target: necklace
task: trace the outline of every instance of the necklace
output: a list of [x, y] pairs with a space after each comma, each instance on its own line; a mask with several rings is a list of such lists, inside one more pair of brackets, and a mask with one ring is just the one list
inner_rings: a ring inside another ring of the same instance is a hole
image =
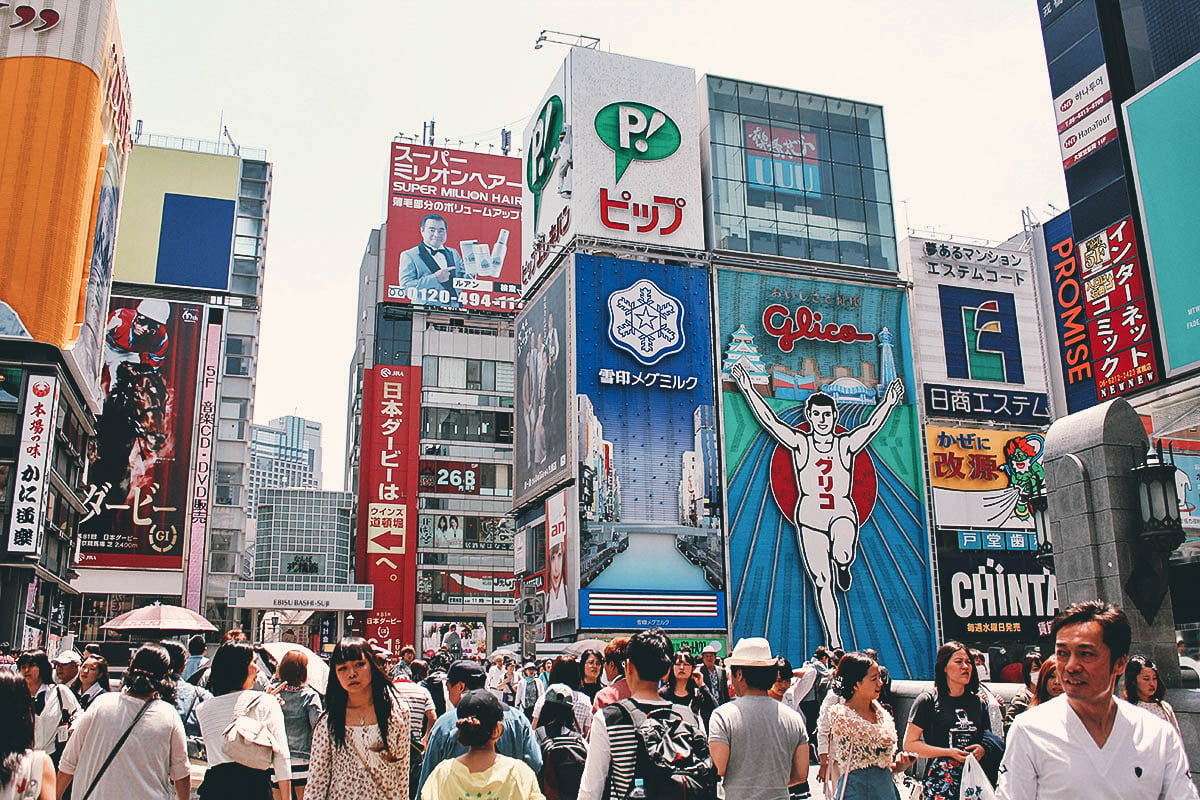
[[358, 723], [361, 727], [366, 724], [366, 720], [367, 714], [366, 709], [373, 709], [373, 704], [365, 704], [358, 706], [347, 706], [347, 712], [353, 711], [357, 713], [358, 717]]

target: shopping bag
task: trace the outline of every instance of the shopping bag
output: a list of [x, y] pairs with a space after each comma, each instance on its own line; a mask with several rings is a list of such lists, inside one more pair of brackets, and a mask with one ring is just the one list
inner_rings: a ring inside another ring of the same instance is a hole
[[992, 786], [985, 772], [973, 754], [964, 761], [960, 786], [960, 800], [997, 800]]

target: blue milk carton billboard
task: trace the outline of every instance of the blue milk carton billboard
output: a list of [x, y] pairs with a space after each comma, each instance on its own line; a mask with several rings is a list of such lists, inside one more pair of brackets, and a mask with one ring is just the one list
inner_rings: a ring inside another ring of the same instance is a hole
[[822, 644], [853, 650], [873, 647], [895, 676], [932, 678], [935, 643], [931, 565], [918, 426], [905, 295], [902, 289], [724, 268], [717, 272], [722, 420], [729, 542], [731, 637], [767, 636], [778, 651], [795, 661]]
[[723, 535], [719, 513], [720, 486], [714, 401], [709, 284], [706, 269], [584, 255], [575, 255], [575, 270], [580, 538], [580, 628], [630, 629], [657, 626], [670, 630], [723, 631], [726, 625]]

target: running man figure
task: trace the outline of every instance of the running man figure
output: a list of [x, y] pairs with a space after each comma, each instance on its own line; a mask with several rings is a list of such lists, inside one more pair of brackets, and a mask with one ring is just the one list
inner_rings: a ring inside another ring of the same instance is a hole
[[811, 430], [805, 432], [792, 427], [778, 417], [754, 388], [744, 365], [736, 364], [730, 368], [730, 374], [747, 401], [750, 411], [763, 429], [781, 445], [790, 451], [797, 483], [798, 497], [793, 516], [800, 553], [816, 593], [817, 609], [825, 634], [825, 643], [835, 649], [843, 646], [840, 625], [840, 609], [836, 591], [847, 591], [851, 584], [851, 566], [856, 556], [860, 522], [852, 497], [854, 459], [882, 428], [891, 412], [902, 400], [904, 392], [902, 381], [898, 378], [889, 385], [881, 402], [862, 425], [848, 432], [834, 433], [838, 415], [835, 400], [823, 392], [813, 393], [806, 399], [804, 414]]

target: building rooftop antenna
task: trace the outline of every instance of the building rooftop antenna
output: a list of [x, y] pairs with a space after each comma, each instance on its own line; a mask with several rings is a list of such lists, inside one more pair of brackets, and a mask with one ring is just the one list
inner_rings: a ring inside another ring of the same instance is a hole
[[589, 49], [599, 50], [600, 38], [583, 34], [574, 34], [558, 31], [542, 29], [534, 43], [534, 49], [542, 49], [544, 43], [557, 44], [572, 47], [579, 47]]

